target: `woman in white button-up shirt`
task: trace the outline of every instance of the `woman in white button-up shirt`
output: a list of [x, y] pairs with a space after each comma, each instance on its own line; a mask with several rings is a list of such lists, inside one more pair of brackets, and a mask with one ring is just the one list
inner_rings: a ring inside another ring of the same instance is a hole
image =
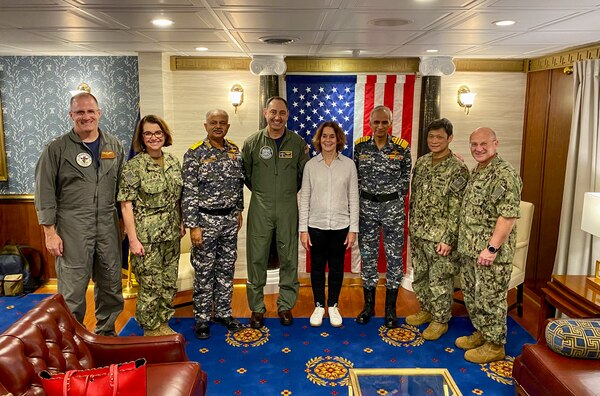
[[[342, 318], [338, 309], [338, 300], [342, 285], [344, 273], [344, 261], [345, 251], [354, 245], [358, 231], [359, 200], [357, 174], [354, 162], [340, 152], [346, 143], [346, 136], [336, 122], [329, 121], [320, 125], [313, 139], [313, 145], [320, 153], [309, 161], [304, 168], [302, 187], [300, 192], [299, 227], [301, 242], [305, 249], [310, 250], [311, 270], [311, 281], [315, 305], [315, 309], [310, 319], [311, 326], [321, 326], [327, 305], [331, 326], [338, 327], [342, 325]], [[327, 303], [325, 305], [325, 269], [327, 264], [329, 271], [329, 281]]]

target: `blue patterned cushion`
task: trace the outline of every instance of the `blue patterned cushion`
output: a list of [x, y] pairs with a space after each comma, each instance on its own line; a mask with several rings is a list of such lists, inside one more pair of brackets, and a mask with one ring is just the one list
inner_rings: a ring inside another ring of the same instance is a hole
[[546, 328], [545, 333], [546, 342], [550, 349], [557, 353], [568, 357], [594, 359], [600, 359], [600, 319], [557, 319], [549, 323]]

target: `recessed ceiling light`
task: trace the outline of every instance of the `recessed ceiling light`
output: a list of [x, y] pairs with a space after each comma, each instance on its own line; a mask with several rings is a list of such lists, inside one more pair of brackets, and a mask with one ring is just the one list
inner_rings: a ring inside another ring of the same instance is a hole
[[368, 22], [368, 23], [373, 25], [375, 26], [388, 27], [392, 27], [405, 25], [409, 24], [413, 22], [412, 20], [396, 18], [381, 18], [379, 19], [375, 19]]
[[436, 49], [435, 49], [428, 49], [424, 52], [431, 53], [436, 53], [440, 51]]
[[158, 27], [167, 27], [173, 25], [174, 22], [172, 20], [164, 18], [158, 18], [153, 20], [152, 19], [152, 24]]
[[198, 51], [208, 51], [208, 48], [206, 47], [196, 47], [195, 50]]
[[513, 20], [498, 20], [500, 21], [495, 21], [491, 23], [497, 26], [510, 26], [515, 24], [517, 22]]

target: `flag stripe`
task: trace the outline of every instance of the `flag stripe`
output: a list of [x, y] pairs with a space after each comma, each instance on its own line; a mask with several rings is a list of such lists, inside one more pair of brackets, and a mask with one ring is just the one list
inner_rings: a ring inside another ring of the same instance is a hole
[[[368, 77], [367, 82], [364, 86], [364, 113], [363, 126], [362, 130], [361, 135], [371, 135], [371, 131], [369, 126], [370, 122], [370, 111], [374, 108], [375, 98], [375, 84], [369, 82], [370, 78]], [[354, 132], [359, 133], [358, 130]], [[373, 76], [367, 76], [370, 77], [375, 77]]]

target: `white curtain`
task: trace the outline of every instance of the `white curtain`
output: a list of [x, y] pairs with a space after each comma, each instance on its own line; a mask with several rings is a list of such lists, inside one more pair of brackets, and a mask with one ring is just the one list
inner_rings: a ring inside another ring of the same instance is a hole
[[553, 274], [586, 275], [593, 275], [595, 260], [600, 259], [600, 238], [594, 237], [581, 230], [582, 209], [584, 192], [600, 192], [600, 60], [589, 60], [574, 63], [574, 99], [570, 139], [568, 153], [557, 251]]

